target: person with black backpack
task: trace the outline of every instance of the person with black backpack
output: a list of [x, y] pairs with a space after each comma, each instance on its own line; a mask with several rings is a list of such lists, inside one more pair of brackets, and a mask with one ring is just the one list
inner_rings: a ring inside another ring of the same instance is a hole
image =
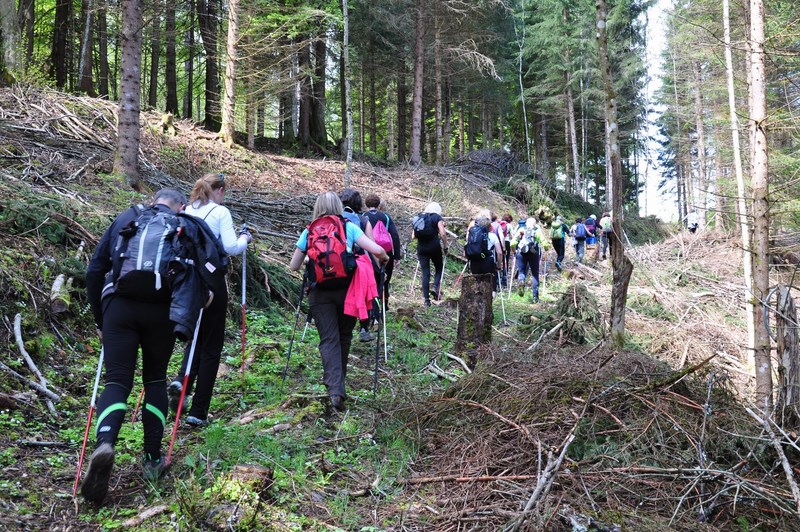
[[576, 262], [581, 264], [585, 253], [585, 244], [588, 234], [586, 226], [584, 225], [582, 217], [578, 217], [575, 224], [571, 228], [570, 232], [574, 240], [574, 247], [576, 254]]
[[[227, 287], [224, 278], [225, 272], [219, 272], [220, 278], [214, 299], [204, 313], [198, 334], [195, 351], [184, 396], [188, 396], [196, 383], [196, 387], [185, 423], [191, 427], [201, 428], [209, 424], [208, 415], [224, 343], [226, 316], [228, 301]], [[222, 205], [227, 187], [223, 173], [209, 173], [197, 180], [194, 184], [185, 213], [204, 220], [214, 235], [220, 242], [225, 253], [229, 255], [244, 254], [252, 237], [247, 230], [237, 235], [230, 211]], [[167, 388], [171, 409], [177, 412], [190, 353], [191, 346], [187, 344], [179, 373]]]
[[469, 225], [467, 231], [467, 240], [465, 246], [465, 255], [469, 262], [470, 273], [474, 275], [479, 274], [491, 273], [493, 277], [493, 283], [495, 291], [499, 289], [498, 282], [498, 266], [502, 267], [503, 261], [503, 251], [498, 235], [493, 229], [489, 211], [481, 211]]
[[[430, 202], [422, 213], [413, 217], [412, 222], [412, 239], [418, 240], [417, 255], [421, 271], [422, 292], [425, 306], [430, 307], [431, 303], [430, 299], [439, 300], [439, 292], [443, 271], [443, 252], [446, 256], [448, 249], [448, 239], [445, 229], [444, 222], [441, 215], [442, 211], [440, 204], [436, 202]], [[432, 290], [430, 284], [431, 271], [430, 267], [432, 262], [435, 270], [434, 280]]]
[[313, 220], [300, 235], [289, 266], [292, 271], [300, 270], [307, 256], [308, 298], [311, 314], [318, 331], [320, 340], [319, 349], [323, 366], [323, 381], [327, 389], [332, 406], [339, 411], [344, 411], [346, 395], [345, 382], [348, 360], [356, 317], [344, 314], [345, 301], [356, 268], [353, 247], [357, 245], [373, 255], [381, 265], [389, 261], [389, 256], [383, 248], [366, 236], [359, 226], [342, 217], [344, 208], [336, 192], [325, 192], [317, 198], [313, 211]]
[[523, 297], [527, 273], [530, 269], [532, 281], [533, 303], [539, 303], [539, 264], [542, 254], [547, 251], [550, 240], [545, 235], [545, 231], [537, 222], [536, 218], [530, 217], [523, 222], [521, 219], [519, 228], [515, 238], [512, 242], [512, 246], [516, 246], [517, 252], [518, 295]]
[[[166, 372], [176, 339], [175, 322], [170, 319], [174, 285], [181, 276], [176, 249], [189, 243], [179, 244], [179, 219], [176, 214], [184, 207], [186, 200], [182, 193], [172, 189], [162, 189], [156, 193], [151, 207], [133, 207], [121, 213], [102, 235], [86, 271], [86, 292], [102, 342], [105, 371], [105, 386], [97, 402], [96, 448], [90, 458], [87, 475], [81, 486], [81, 493], [85, 499], [100, 504], [106, 496], [115, 457], [114, 446], [124, 419], [127, 401], [133, 387], [139, 348], [142, 352], [142, 376], [145, 406], [142, 411], [144, 461], [143, 472], [146, 479], [155, 481], [162, 475], [167, 465], [161, 453], [161, 445], [168, 408], [166, 388]], [[201, 291], [197, 296], [205, 303], [209, 292]]]

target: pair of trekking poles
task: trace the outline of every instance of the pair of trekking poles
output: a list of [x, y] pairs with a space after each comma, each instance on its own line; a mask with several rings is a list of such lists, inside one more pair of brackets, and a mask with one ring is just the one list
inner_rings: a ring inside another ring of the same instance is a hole
[[[287, 354], [286, 363], [282, 374], [281, 385], [283, 385], [288, 374], [292, 351], [300, 316], [302, 302], [305, 294], [308, 281], [308, 275], [306, 271], [303, 277], [298, 302], [296, 309], [294, 323]], [[381, 319], [383, 323], [384, 355], [385, 362], [388, 362], [388, 347], [384, 291], [385, 287], [385, 268], [381, 267], [379, 275], [379, 280], [378, 291], [379, 295], [376, 299], [381, 307]], [[380, 332], [376, 338], [374, 379], [373, 392], [375, 396], [377, 393], [377, 387], [379, 363], [380, 339]], [[301, 340], [304, 340], [308, 326], [311, 321], [311, 312], [309, 308], [303, 334]]]

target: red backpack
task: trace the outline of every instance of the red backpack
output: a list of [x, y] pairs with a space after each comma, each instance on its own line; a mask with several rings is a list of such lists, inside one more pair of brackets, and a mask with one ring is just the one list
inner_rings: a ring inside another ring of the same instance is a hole
[[308, 266], [309, 279], [312, 287], [331, 289], [348, 286], [356, 266], [356, 259], [354, 254], [347, 249], [346, 220], [340, 216], [328, 215], [319, 218], [308, 226], [307, 253], [309, 259]]

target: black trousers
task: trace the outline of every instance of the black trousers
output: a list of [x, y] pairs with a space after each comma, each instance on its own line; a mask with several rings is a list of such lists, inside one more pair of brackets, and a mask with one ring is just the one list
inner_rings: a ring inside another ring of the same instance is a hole
[[323, 367], [323, 382], [327, 388], [330, 396], [339, 395], [346, 398], [345, 384], [349, 355], [356, 318], [344, 314], [344, 302], [348, 287], [332, 290], [321, 290], [314, 287], [309, 294], [309, 304], [320, 338], [319, 349]]
[[[208, 308], [204, 309], [188, 380], [186, 394], [189, 395], [196, 382], [196, 388], [191, 403], [191, 407], [188, 415], [207, 420], [211, 400], [220, 363], [222, 350], [224, 343], [226, 316], [228, 297], [227, 290], [221, 291], [220, 295], [216, 294]], [[180, 372], [175, 380], [182, 382], [185, 375], [192, 343], [190, 338], [185, 348]]]
[[124, 419], [127, 401], [133, 387], [134, 376], [140, 347], [142, 351], [142, 380], [145, 394], [141, 412], [144, 431], [144, 451], [149, 459], [159, 458], [167, 412], [166, 372], [175, 342], [174, 325], [169, 318], [169, 302], [161, 303], [142, 302], [113, 295], [103, 300], [103, 344], [105, 371], [105, 386], [97, 402], [97, 444], [106, 443], [115, 444]]
[[428, 301], [430, 298], [430, 290], [431, 264], [432, 262], [435, 270], [433, 288], [437, 292], [440, 285], [443, 272], [443, 259], [441, 247], [438, 244], [434, 247], [427, 249], [418, 251], [418, 260], [420, 265], [422, 293], [425, 300]]

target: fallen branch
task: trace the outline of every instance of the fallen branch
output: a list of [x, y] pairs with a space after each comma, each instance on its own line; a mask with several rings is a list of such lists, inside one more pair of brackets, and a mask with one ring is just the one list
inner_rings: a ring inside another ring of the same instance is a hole
[[762, 425], [769, 435], [771, 444], [780, 458], [782, 466], [796, 504], [796, 513], [800, 514], [800, 491], [794, 473], [781, 444], [775, 434], [769, 421], [755, 413], [750, 407], [744, 407], [747, 413]]
[[59, 396], [40, 384], [25, 377], [15, 371], [4, 363], [0, 362], [0, 368], [8, 373], [15, 378], [25, 383], [38, 392], [56, 402], [60, 400]]
[[149, 519], [170, 510], [168, 505], [159, 505], [144, 510], [138, 515], [127, 520], [122, 523], [122, 527], [134, 527], [139, 526]]
[[533, 441], [532, 436], [526, 427], [522, 426], [507, 418], [483, 404], [474, 401], [451, 398], [442, 398], [437, 400], [437, 402], [454, 402], [466, 406], [470, 406], [478, 408], [499, 419], [505, 423], [511, 426], [523, 434], [524, 436]]
[[[21, 314], [17, 313], [15, 317], [14, 324], [14, 332], [18, 347], [29, 368], [39, 380], [39, 382], [42, 388], [54, 396], [56, 401], [60, 400], [59, 396], [49, 391], [47, 387], [47, 381], [33, 361], [32, 359], [25, 349], [21, 331]], [[49, 410], [54, 416], [57, 412], [51, 400], [47, 400], [46, 403]]]
[[412, 485], [442, 482], [454, 482], [458, 483], [475, 482], [510, 481], [530, 480], [537, 478], [537, 475], [496, 475], [472, 476], [446, 475], [445, 476], [425, 477], [419, 477], [398, 481], [399, 484]]
[[461, 358], [455, 355], [453, 355], [449, 353], [445, 353], [446, 356], [451, 359], [459, 363], [464, 369], [468, 374], [472, 373], [472, 370], [470, 370], [465, 361]]
[[544, 331], [536, 342], [527, 348], [528, 351], [535, 349], [542, 342], [544, 338], [552, 335], [563, 327], [564, 323], [563, 320], [554, 327], [548, 331]]

